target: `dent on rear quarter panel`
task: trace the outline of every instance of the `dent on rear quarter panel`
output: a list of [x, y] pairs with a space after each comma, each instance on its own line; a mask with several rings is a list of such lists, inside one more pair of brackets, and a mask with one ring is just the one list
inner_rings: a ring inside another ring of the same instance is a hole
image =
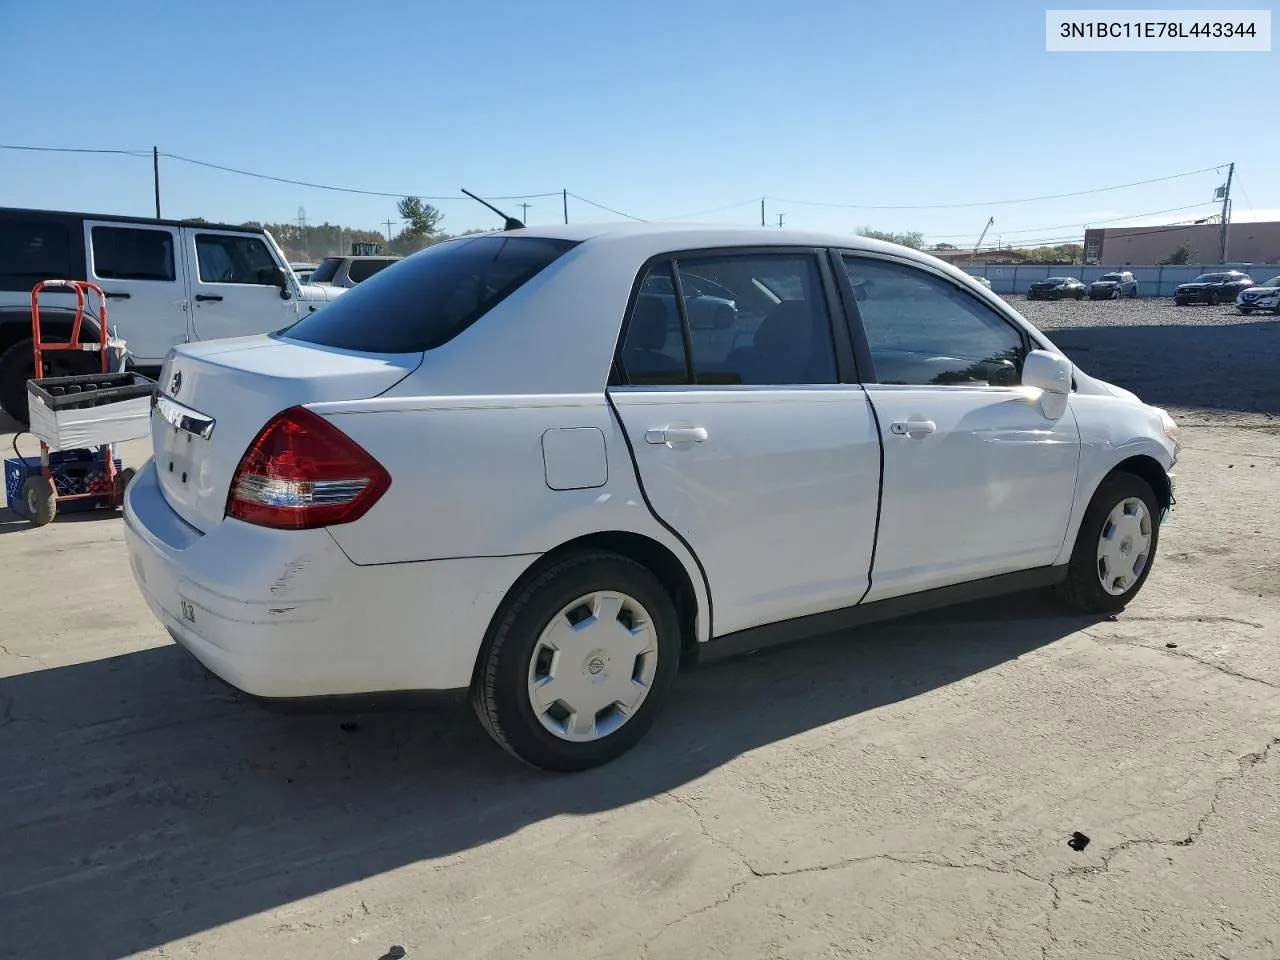
[[[702, 575], [689, 551], [652, 516], [639, 491], [633, 463], [620, 430], [602, 394], [527, 397], [379, 398], [353, 403], [314, 406], [378, 460], [392, 476], [391, 488], [369, 512], [356, 522], [327, 529], [352, 562], [365, 565], [475, 557], [526, 555], [531, 565], [541, 555], [565, 543], [588, 534], [617, 531], [641, 534], [667, 547], [680, 560], [696, 590], [700, 612], [709, 609]], [[583, 488], [559, 490], [549, 487], [543, 440], [548, 431], [582, 431], [603, 437], [605, 476], [600, 484]], [[706, 639], [707, 616], [698, 617], [699, 640]]]

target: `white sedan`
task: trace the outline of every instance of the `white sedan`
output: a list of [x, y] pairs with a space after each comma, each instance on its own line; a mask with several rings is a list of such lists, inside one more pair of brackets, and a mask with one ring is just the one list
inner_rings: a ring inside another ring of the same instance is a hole
[[[1131, 600], [1147, 580], [1173, 494], [1178, 431], [1167, 413], [1083, 372], [1002, 300], [929, 255], [864, 238], [742, 228], [577, 225], [470, 236], [440, 243], [379, 273], [324, 309], [273, 335], [178, 346], [165, 361], [153, 407], [151, 458], [127, 490], [125, 512], [131, 568], [150, 607], [175, 639], [217, 675], [250, 694], [271, 699], [465, 689], [486, 729], [510, 752], [535, 766], [569, 771], [603, 763], [629, 749], [654, 722], [681, 662], [712, 659], [944, 604], [1051, 586], [1082, 611], [1116, 611]], [[731, 292], [738, 315], [733, 330], [690, 325], [682, 299], [675, 329], [645, 286], [652, 277], [677, 284], [684, 271]]]

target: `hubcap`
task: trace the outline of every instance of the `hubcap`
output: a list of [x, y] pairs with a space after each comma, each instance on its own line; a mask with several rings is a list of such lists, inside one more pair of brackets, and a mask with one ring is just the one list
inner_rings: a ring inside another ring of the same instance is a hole
[[1152, 531], [1152, 518], [1143, 501], [1135, 497], [1129, 497], [1117, 504], [1108, 515], [1099, 540], [1097, 552], [1098, 575], [1101, 585], [1111, 595], [1119, 596], [1129, 591], [1141, 576], [1147, 565], [1150, 552]]
[[633, 597], [614, 591], [597, 591], [571, 602], [551, 619], [536, 643], [528, 672], [528, 693], [531, 707], [544, 728], [562, 740], [585, 743], [611, 735], [636, 713], [651, 689], [658, 665], [657, 634], [649, 614]]

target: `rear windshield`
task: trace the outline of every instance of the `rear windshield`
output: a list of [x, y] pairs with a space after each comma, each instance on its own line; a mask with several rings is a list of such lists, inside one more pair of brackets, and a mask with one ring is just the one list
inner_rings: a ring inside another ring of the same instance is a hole
[[389, 267], [280, 333], [289, 339], [337, 348], [374, 353], [404, 353], [425, 351], [444, 344], [577, 244], [573, 241], [496, 235], [442, 242]]
[[315, 269], [311, 277], [311, 282], [323, 283], [332, 282], [337, 273], [342, 262], [342, 258], [325, 258]]

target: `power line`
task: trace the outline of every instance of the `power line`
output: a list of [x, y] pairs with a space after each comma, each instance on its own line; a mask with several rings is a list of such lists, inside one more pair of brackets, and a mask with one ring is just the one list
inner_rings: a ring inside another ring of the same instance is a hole
[[[426, 195], [410, 191], [402, 192], [375, 191], [310, 182], [274, 176], [226, 166], [170, 153], [161, 152], [161, 156], [183, 162], [244, 176], [292, 185], [338, 192], [371, 196], [400, 198], [407, 196], [415, 196], [425, 200], [442, 201], [459, 201], [467, 198], [458, 196]], [[531, 194], [495, 196], [488, 198], [495, 200], [512, 200], [556, 196], [559, 191]]]
[[754, 205], [759, 201], [759, 197], [754, 197], [747, 200], [710, 209], [674, 216], [658, 218], [656, 219], [665, 221], [672, 220], [678, 220], [709, 215], [744, 206], [750, 204]]
[[[1005, 230], [1000, 232], [1012, 235], [1016, 234], [1037, 233], [1083, 227], [1089, 227], [1095, 224], [1117, 223], [1141, 217], [1152, 216], [1175, 212], [1180, 212], [1201, 207], [1216, 205], [1216, 201], [1203, 201], [1198, 203], [1177, 207], [1102, 220], [1093, 220], [1084, 222], [1015, 230]], [[927, 234], [934, 239], [942, 239], [969, 238], [976, 235], [970, 233], [948, 235], [936, 234]]]
[[94, 148], [58, 147], [6, 144], [0, 144], [0, 149], [33, 152], [67, 153], [78, 154], [102, 154], [123, 155], [137, 157], [152, 157], [152, 149], [133, 150]]
[[585, 197], [581, 197], [571, 192], [569, 196], [573, 197], [573, 200], [580, 200], [586, 204], [597, 207], [601, 210], [606, 210], [615, 216], [624, 216], [629, 220], [638, 220], [642, 223], [649, 223], [641, 216], [633, 216], [630, 214], [625, 214], [620, 210], [615, 210], [610, 206], [604, 206], [604, 204], [598, 204], [593, 200], [589, 200]]
[[765, 198], [774, 202], [810, 206], [855, 209], [878, 210], [908, 210], [951, 209], [1024, 203], [1075, 197], [1106, 192], [1177, 179], [1213, 171], [1219, 167], [1208, 167], [1203, 169], [1128, 183], [1073, 192], [1025, 198], [946, 204], [897, 205], [856, 204], [785, 199], [772, 196]]

